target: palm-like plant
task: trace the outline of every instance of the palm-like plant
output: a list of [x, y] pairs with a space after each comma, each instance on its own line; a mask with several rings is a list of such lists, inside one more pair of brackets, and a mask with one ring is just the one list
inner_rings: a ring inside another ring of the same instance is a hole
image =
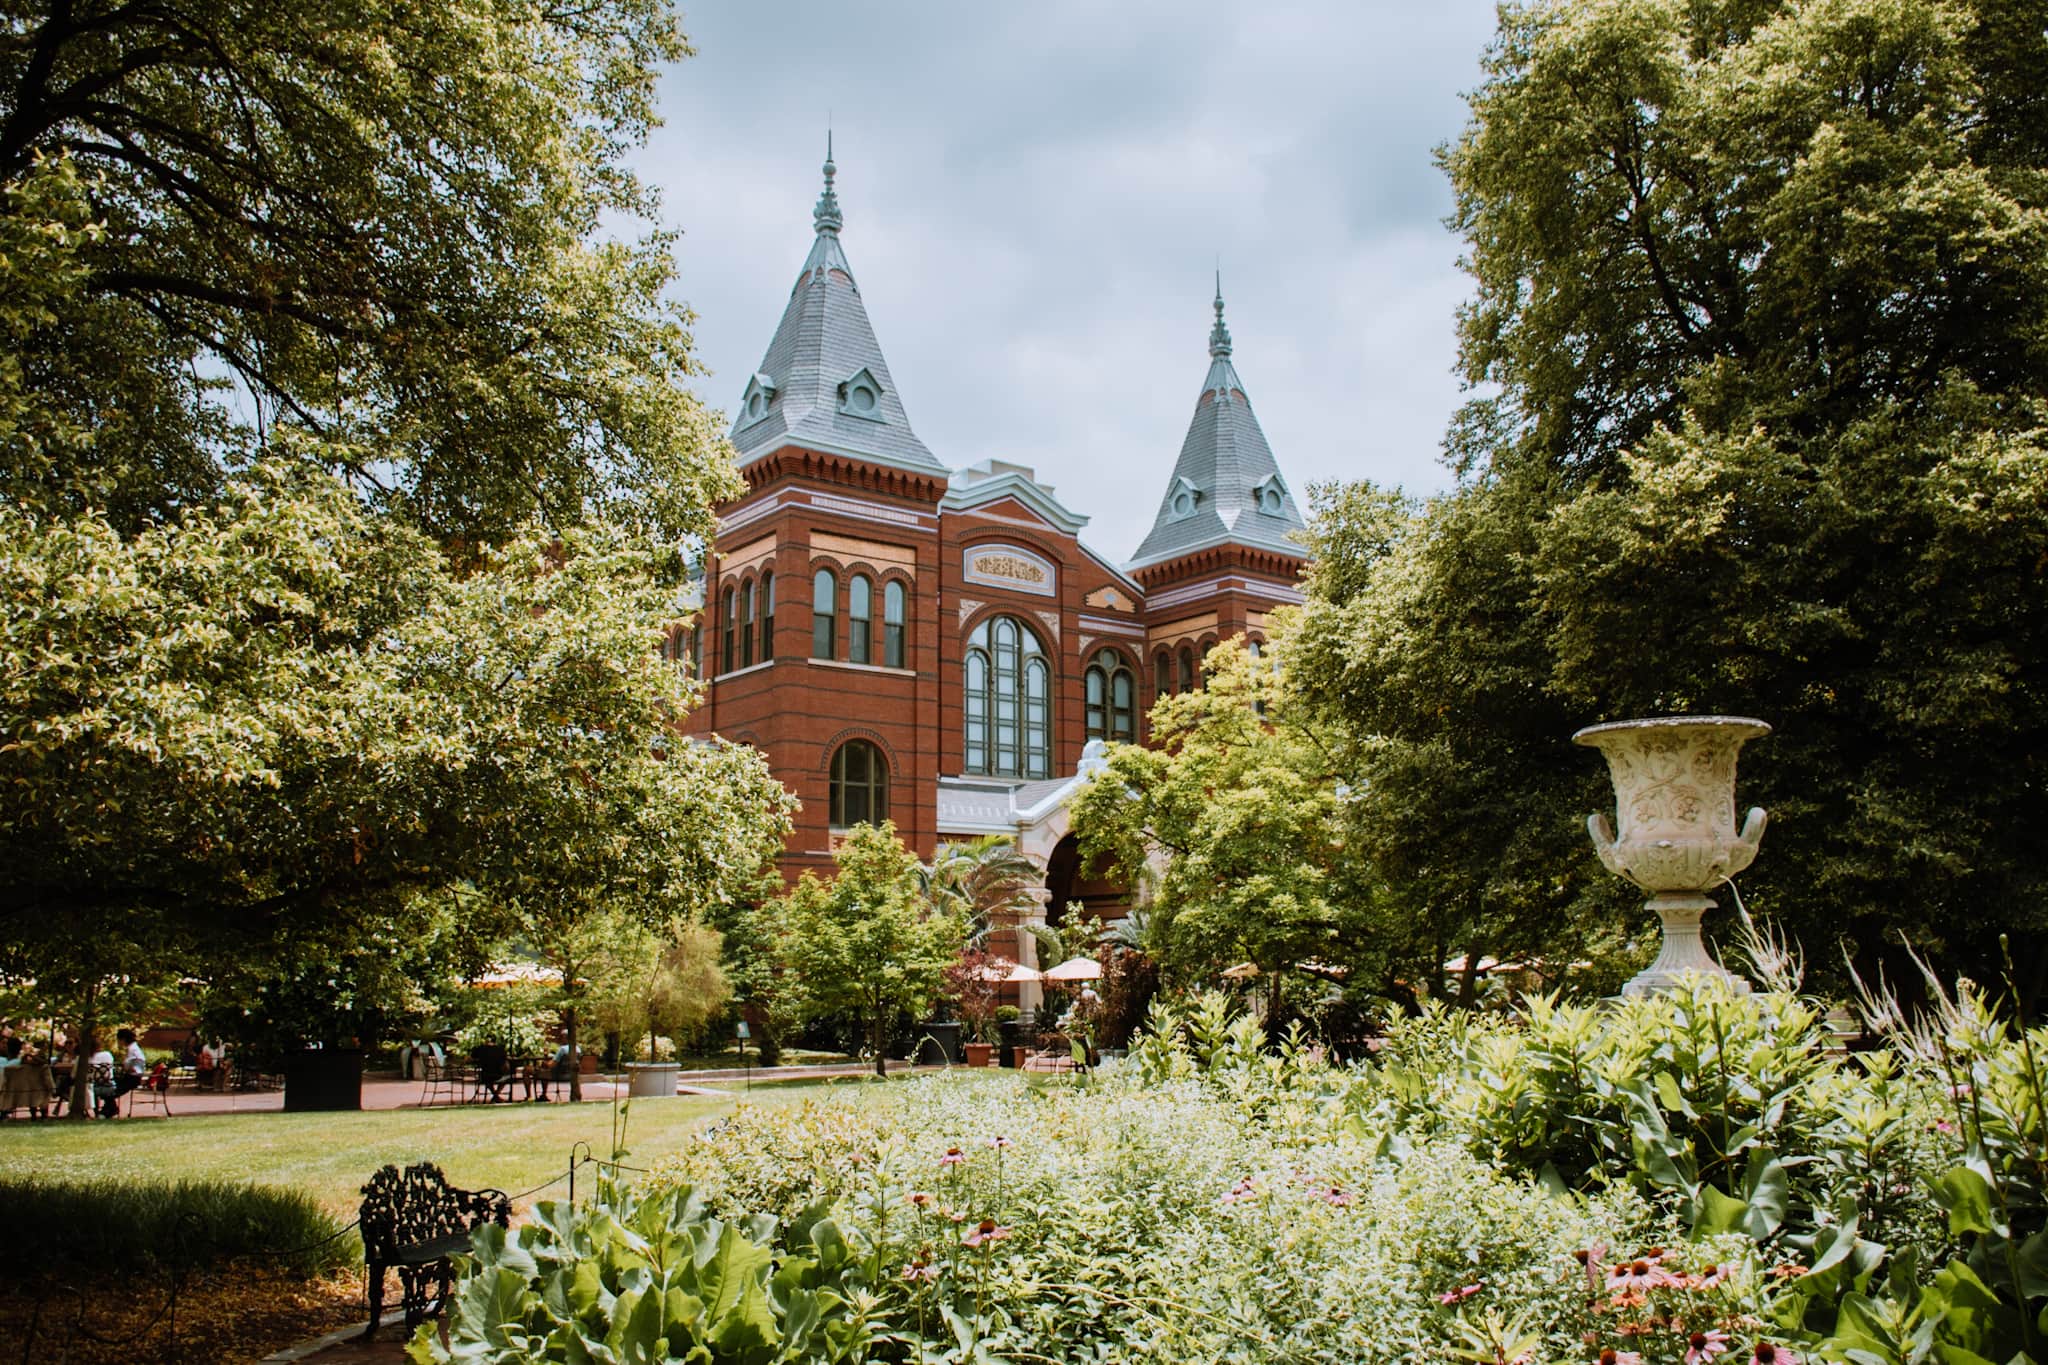
[[962, 844], [943, 844], [921, 875], [923, 894], [934, 912], [958, 914], [967, 925], [969, 948], [982, 949], [996, 914], [1021, 909], [1030, 904], [1029, 890], [1042, 882], [1042, 870], [1006, 836], [990, 835]]

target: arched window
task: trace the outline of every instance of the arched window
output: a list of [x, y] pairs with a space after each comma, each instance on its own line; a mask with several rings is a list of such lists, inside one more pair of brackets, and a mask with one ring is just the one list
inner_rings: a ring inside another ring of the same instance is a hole
[[754, 662], [756, 613], [756, 585], [750, 578], [741, 587], [740, 664], [742, 668], [751, 666]]
[[1086, 738], [1132, 742], [1135, 738], [1134, 676], [1120, 654], [1110, 649], [1102, 649], [1092, 658], [1084, 676]]
[[1196, 684], [1195, 663], [1192, 650], [1184, 644], [1178, 651], [1178, 691], [1184, 693], [1193, 692]]
[[1173, 668], [1171, 657], [1167, 651], [1161, 650], [1154, 655], [1154, 690], [1155, 700], [1173, 694]]
[[764, 663], [774, 659], [774, 613], [775, 609], [774, 576], [772, 572], [765, 572], [760, 579], [760, 611], [759, 656]]
[[865, 664], [872, 663], [872, 582], [864, 575], [855, 574], [849, 581], [848, 598], [848, 658], [851, 663]]
[[906, 589], [901, 581], [891, 580], [884, 585], [884, 662], [888, 667], [901, 668], [906, 667], [905, 628], [907, 597]]
[[722, 656], [721, 673], [732, 672], [736, 666], [736, 622], [737, 618], [735, 589], [728, 587], [724, 592], [722, 600]]
[[888, 764], [881, 751], [868, 740], [854, 739], [841, 746], [831, 760], [829, 790], [829, 820], [832, 828], [841, 829], [863, 823], [878, 824], [888, 818]]
[[964, 702], [966, 767], [970, 773], [1044, 779], [1051, 774], [1051, 664], [1036, 634], [1017, 617], [999, 616], [980, 624], [970, 636], [965, 663], [966, 691]]
[[703, 666], [702, 641], [702, 625], [693, 623], [690, 633], [689, 652], [690, 672], [692, 677], [701, 677]]
[[813, 658], [828, 660], [835, 658], [837, 579], [830, 569], [822, 568], [816, 571], [814, 582], [811, 654]]

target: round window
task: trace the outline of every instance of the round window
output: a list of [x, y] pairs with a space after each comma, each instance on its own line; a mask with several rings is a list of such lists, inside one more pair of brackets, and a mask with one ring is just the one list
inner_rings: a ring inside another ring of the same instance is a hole
[[1193, 499], [1190, 493], [1183, 491], [1175, 495], [1172, 506], [1175, 513], [1184, 516], [1190, 514], [1193, 509]]
[[1282, 502], [1280, 493], [1276, 489], [1268, 488], [1262, 494], [1261, 500], [1262, 510], [1271, 514], [1279, 514], [1282, 509]]
[[851, 406], [856, 412], [865, 413], [871, 412], [875, 406], [875, 395], [873, 391], [865, 387], [856, 387], [851, 394]]
[[748, 404], [748, 411], [750, 416], [759, 417], [765, 408], [765, 402], [763, 396], [757, 392], [750, 397]]

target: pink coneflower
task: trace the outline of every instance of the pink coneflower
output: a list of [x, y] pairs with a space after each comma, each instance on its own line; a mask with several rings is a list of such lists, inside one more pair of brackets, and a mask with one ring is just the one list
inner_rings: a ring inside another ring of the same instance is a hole
[[966, 1159], [965, 1155], [958, 1146], [948, 1148], [946, 1152], [939, 1160], [939, 1165], [943, 1168], [950, 1168], [963, 1163]]
[[1326, 1190], [1319, 1192], [1318, 1197], [1333, 1207], [1350, 1207], [1355, 1201], [1353, 1195], [1333, 1185]]
[[1000, 1150], [1009, 1148], [1012, 1144], [1008, 1138], [1003, 1136], [997, 1136], [987, 1139], [987, 1146], [993, 1149]]
[[1484, 1286], [1484, 1281], [1478, 1281], [1438, 1295], [1438, 1302], [1447, 1305], [1458, 1303], [1480, 1292]]
[[1258, 1190], [1254, 1181], [1249, 1176], [1241, 1178], [1221, 1199], [1222, 1204], [1230, 1205], [1257, 1197]]
[[1773, 1267], [1769, 1272], [1772, 1277], [1781, 1280], [1788, 1280], [1801, 1277], [1808, 1273], [1807, 1267], [1793, 1263], [1786, 1263]]
[[1011, 1229], [999, 1226], [992, 1220], [984, 1219], [964, 1240], [964, 1245], [973, 1248], [1007, 1239], [1011, 1234]]
[[1727, 1281], [1733, 1274], [1734, 1268], [1732, 1264], [1723, 1263], [1709, 1267], [1707, 1273], [1698, 1280], [1698, 1287], [1704, 1289], [1712, 1289]]
[[1934, 1131], [1944, 1134], [1953, 1134], [1956, 1130], [1955, 1125], [1947, 1119], [1938, 1119], [1931, 1125]]
[[1725, 1333], [1717, 1329], [1694, 1333], [1687, 1338], [1687, 1349], [1684, 1356], [1685, 1365], [1704, 1365], [1715, 1357], [1729, 1350], [1729, 1340]]
[[1602, 1349], [1597, 1356], [1598, 1365], [1642, 1365], [1642, 1357], [1640, 1353], [1615, 1349], [1610, 1347]]
[[920, 1261], [905, 1266], [902, 1273], [905, 1280], [914, 1282], [921, 1281], [929, 1282], [936, 1281], [940, 1273], [938, 1266], [926, 1262]]
[[1754, 1348], [1752, 1358], [1753, 1365], [1800, 1365], [1800, 1357], [1789, 1349], [1775, 1346], [1768, 1342], [1759, 1342]]
[[930, 1203], [930, 1195], [920, 1191], [913, 1191], [906, 1195], [907, 1201], [918, 1208], [922, 1209]]
[[1632, 1261], [1614, 1265], [1607, 1276], [1607, 1288], [1611, 1291], [1628, 1292], [1669, 1286], [1678, 1283], [1677, 1278], [1648, 1258], [1640, 1258]]

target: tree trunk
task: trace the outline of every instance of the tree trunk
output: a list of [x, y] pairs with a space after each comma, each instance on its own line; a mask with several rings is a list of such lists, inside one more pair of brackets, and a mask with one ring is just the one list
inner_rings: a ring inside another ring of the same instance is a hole
[[886, 1067], [885, 1044], [887, 1016], [882, 1007], [875, 1008], [872, 1035], [876, 1076], [886, 1078]]
[[90, 1057], [97, 1048], [97, 1029], [96, 1006], [98, 987], [94, 985], [87, 987], [82, 1004], [78, 1038], [75, 1047], [68, 1118], [85, 1122], [92, 1116], [96, 1096], [92, 1093]]
[[569, 1051], [569, 1098], [571, 1103], [580, 1103], [582, 1099], [580, 1080], [581, 1075], [580, 1054], [578, 1048], [577, 1014], [574, 1005], [564, 1008], [566, 1040]]

